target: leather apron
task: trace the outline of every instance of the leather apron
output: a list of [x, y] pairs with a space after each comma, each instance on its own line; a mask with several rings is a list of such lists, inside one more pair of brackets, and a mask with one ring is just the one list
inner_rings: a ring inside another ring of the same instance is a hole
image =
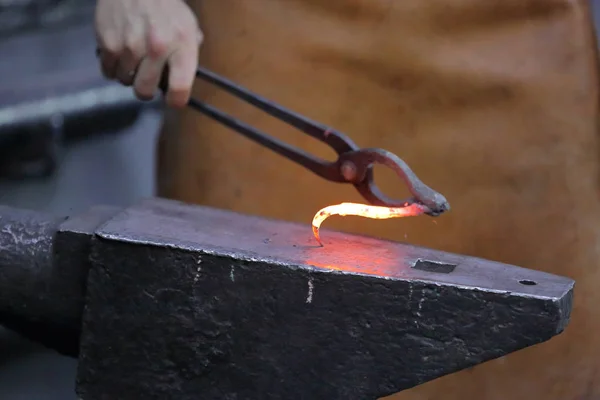
[[[495, 260], [567, 276], [577, 280], [572, 320], [565, 332], [550, 341], [397, 394], [397, 399], [426, 399], [555, 400], [600, 398], [600, 235], [598, 105], [596, 46], [588, 2], [573, 0], [191, 0], [206, 37], [200, 56], [201, 64], [267, 98], [348, 134], [362, 147], [383, 147], [402, 157], [426, 184], [446, 195], [453, 209], [437, 219], [423, 217], [381, 221], [351, 217], [329, 219], [324, 226]], [[167, 114], [159, 146], [158, 178], [159, 196], [279, 219], [309, 223], [317, 209], [344, 201], [363, 202], [352, 186], [328, 182], [197, 113], [188, 109]], [[334, 154], [323, 145], [217, 89], [198, 82], [194, 95], [277, 137], [325, 158]], [[399, 197], [407, 194], [399, 178], [383, 168], [376, 169], [376, 181], [389, 194]]]

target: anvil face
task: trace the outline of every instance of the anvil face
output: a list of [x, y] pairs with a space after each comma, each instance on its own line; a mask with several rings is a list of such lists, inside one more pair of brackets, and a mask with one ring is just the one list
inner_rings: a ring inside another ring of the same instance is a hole
[[92, 244], [85, 313], [83, 320], [77, 392], [82, 399], [127, 398], [195, 399], [305, 398], [376, 399], [546, 340], [564, 330], [571, 309], [573, 280], [494, 262], [348, 234], [327, 232], [327, 247], [314, 244], [310, 227], [162, 200], [150, 200], [119, 213], [98, 229]]

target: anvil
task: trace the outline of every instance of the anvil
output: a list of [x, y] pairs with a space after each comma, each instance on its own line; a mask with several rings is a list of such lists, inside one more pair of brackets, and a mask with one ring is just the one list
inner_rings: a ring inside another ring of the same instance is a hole
[[109, 399], [376, 399], [547, 340], [563, 331], [570, 317], [574, 282], [567, 278], [477, 258], [338, 232], [327, 232], [329, 244], [322, 248], [315, 243], [309, 226], [267, 219], [160, 199], [147, 199], [129, 208], [95, 207], [82, 214], [66, 218], [0, 206], [0, 322], [31, 339], [78, 359], [77, 393], [82, 400]]

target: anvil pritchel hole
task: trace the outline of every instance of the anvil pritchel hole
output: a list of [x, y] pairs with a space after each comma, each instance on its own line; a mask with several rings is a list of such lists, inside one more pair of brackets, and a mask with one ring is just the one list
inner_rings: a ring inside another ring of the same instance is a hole
[[425, 271], [437, 273], [443, 273], [448, 274], [453, 272], [457, 265], [453, 264], [438, 262], [428, 260], [418, 259], [412, 266], [412, 268]]
[[533, 281], [529, 280], [520, 280], [519, 283], [523, 285], [532, 286], [537, 285], [537, 283]]

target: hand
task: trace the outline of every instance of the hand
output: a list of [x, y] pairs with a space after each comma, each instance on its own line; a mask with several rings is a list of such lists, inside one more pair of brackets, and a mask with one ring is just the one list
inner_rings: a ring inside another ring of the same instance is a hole
[[133, 86], [137, 97], [143, 100], [152, 99], [159, 85], [163, 71], [168, 65], [168, 92], [165, 97], [169, 106], [180, 107], [186, 105], [190, 95], [198, 60], [198, 48], [202, 41], [202, 35], [195, 16], [184, 0], [97, 0], [95, 25], [102, 71], [107, 78], [120, 81], [124, 85]]

